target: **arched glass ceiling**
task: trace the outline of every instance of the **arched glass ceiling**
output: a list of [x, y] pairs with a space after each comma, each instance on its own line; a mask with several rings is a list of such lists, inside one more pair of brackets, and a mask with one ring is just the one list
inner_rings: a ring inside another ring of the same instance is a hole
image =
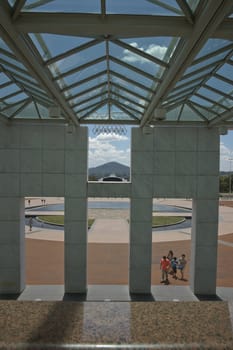
[[[233, 3], [228, 0], [210, 1], [186, 0], [62, 0], [1, 0], [0, 5], [0, 117], [4, 119], [17, 120], [51, 119], [56, 122], [72, 123], [76, 125], [96, 122], [136, 124], [140, 125], [172, 123], [180, 124], [187, 123], [209, 125], [232, 125], [233, 79], [233, 43], [232, 39], [233, 25]], [[156, 110], [164, 109], [165, 119], [161, 120], [157, 117]]]

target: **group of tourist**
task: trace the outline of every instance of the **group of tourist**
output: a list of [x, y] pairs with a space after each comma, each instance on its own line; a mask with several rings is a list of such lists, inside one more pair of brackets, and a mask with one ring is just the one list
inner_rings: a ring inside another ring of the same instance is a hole
[[[168, 274], [169, 276], [169, 274], [175, 279], [185, 280], [184, 277], [184, 270], [187, 263], [186, 257], [183, 253], [179, 258], [175, 257], [173, 252], [174, 251], [170, 250], [167, 256], [163, 256], [160, 262], [160, 267], [162, 274], [161, 283], [169, 284]], [[179, 270], [180, 277], [176, 276]]]

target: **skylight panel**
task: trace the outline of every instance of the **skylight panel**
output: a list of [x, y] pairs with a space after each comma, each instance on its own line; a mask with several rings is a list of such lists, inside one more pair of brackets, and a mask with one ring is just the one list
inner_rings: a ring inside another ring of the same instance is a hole
[[226, 54], [226, 52], [224, 52], [217, 55], [210, 57], [209, 58], [191, 66], [185, 71], [185, 74], [190, 74], [188, 73], [194, 72], [200, 68], [204, 67], [210, 64], [217, 63], [225, 58]]
[[7, 96], [18, 91], [20, 91], [20, 89], [16, 84], [13, 84], [9, 85], [3, 88], [0, 87], [0, 98], [4, 98], [4, 96]]
[[90, 41], [91, 41], [91, 39], [74, 36], [60, 35], [52, 34], [36, 34], [30, 33], [32, 34], [29, 34], [31, 39], [39, 52], [43, 60], [46, 61], [69, 50], [73, 49]]
[[105, 53], [105, 46], [104, 42], [99, 44], [91, 47], [87, 49], [64, 58], [59, 61], [57, 61], [53, 64], [48, 67], [53, 71], [53, 72], [55, 76], [69, 71], [75, 68], [76, 67], [80, 66], [100, 57]]
[[220, 69], [216, 72], [219, 74], [233, 81], [233, 69], [232, 65], [225, 63], [227, 64], [222, 65]]
[[208, 67], [205, 69], [206, 68], [196, 71], [198, 72], [193, 72], [192, 74], [188, 74], [184, 75], [180, 81], [176, 84], [176, 86], [193, 81], [195, 79], [199, 79], [197, 78], [203, 79], [209, 74], [213, 71], [213, 67], [211, 66], [212, 67]]
[[195, 60], [199, 58], [214, 52], [222, 48], [229, 46], [232, 42], [228, 40], [218, 39], [209, 39], [204, 46], [199, 52], [195, 59]]
[[85, 90], [102, 83], [106, 81], [106, 76], [103, 76], [95, 79], [91, 79], [88, 81], [84, 83], [73, 88], [69, 89], [69, 93], [72, 95], [74, 95], [78, 93], [80, 93]]
[[84, 79], [91, 76], [92, 75], [96, 74], [100, 71], [106, 70], [106, 62], [104, 61], [102, 61], [89, 66], [84, 66], [83, 69], [78, 69], [71, 74], [61, 77], [57, 76], [57, 82], [59, 85], [61, 89], [66, 88], [67, 88], [71, 85]]
[[211, 77], [206, 83], [206, 85], [210, 85], [209, 86], [219, 90], [227, 94], [231, 93], [233, 90], [233, 82], [232, 80], [232, 84], [230, 84], [226, 82], [221, 79], [219, 79], [215, 77]]
[[11, 97], [5, 99], [5, 102], [8, 103], [14, 103], [21, 100], [25, 99], [29, 96], [27, 95], [23, 92], [22, 92], [18, 93], [18, 94]]
[[17, 0], [8, 0], [9, 5], [13, 7]]
[[193, 102], [205, 107], [210, 108], [213, 106], [213, 102], [211, 102], [207, 101], [204, 97], [202, 98], [194, 95], [194, 96], [191, 97], [190, 100], [193, 101]]
[[[155, 57], [159, 60], [164, 61], [165, 63], [169, 62], [170, 58], [171, 58], [177, 44], [178, 40], [174, 43], [174, 42], [173, 38], [167, 37], [151, 37], [147, 38], [143, 37], [145, 38], [122, 39], [120, 40], [135, 48], [143, 53], [147, 54], [153, 57]], [[172, 41], [173, 45], [172, 50], [169, 49]], [[168, 56], [168, 51], [170, 52]]]
[[5, 74], [2, 72], [0, 72], [0, 88], [1, 86], [1, 85], [10, 81], [9, 77]]
[[0, 59], [2, 63], [3, 63], [5, 67], [6, 66], [12, 65], [22, 70], [25, 70], [25, 66], [19, 61], [15, 58], [11, 56], [5, 54], [1, 52], [0, 53]]
[[203, 87], [201, 87], [197, 92], [204, 97], [206, 97], [214, 101], [219, 101], [222, 97], [223, 96], [218, 93], [207, 88]]
[[186, 0], [188, 4], [192, 10], [194, 12], [196, 9], [200, 1], [201, 0]]
[[2, 49], [8, 52], [12, 53], [12, 52], [5, 42], [0, 38], [0, 49]]
[[100, 1], [98, 0], [84, 0], [86, 1], [80, 0], [45, 0], [27, 0], [22, 10], [24, 11], [45, 12], [54, 12], [77, 13], [96, 13], [100, 12]]
[[151, 0], [133, 0], [135, 1], [129, 0], [106, 0], [106, 14], [125, 14], [148, 15], [169, 15], [167, 16], [176, 15], [181, 15], [182, 13], [180, 9], [174, 0], [165, 1], [165, 0], [161, 1]]
[[[96, 88], [89, 91], [86, 90], [84, 91], [79, 95], [75, 97], [76, 96], [70, 96], [70, 98], [68, 99], [72, 104], [76, 104], [81, 103], [82, 99], [93, 98], [98, 94], [101, 94], [105, 92], [106, 90], [107, 83], [105, 81], [105, 85], [100, 85], [102, 86], [96, 87]], [[84, 98], [83, 96], [84, 94]]]
[[[127, 49], [121, 48], [120, 47], [118, 58], [119, 56], [120, 61], [121, 61], [134, 66], [134, 67], [138, 68], [144, 72], [148, 73], [153, 76], [157, 76], [161, 69], [165, 70], [162, 68], [157, 64], [149, 60], [149, 59]], [[116, 44], [111, 43], [110, 48], [110, 54], [111, 52], [111, 48]]]

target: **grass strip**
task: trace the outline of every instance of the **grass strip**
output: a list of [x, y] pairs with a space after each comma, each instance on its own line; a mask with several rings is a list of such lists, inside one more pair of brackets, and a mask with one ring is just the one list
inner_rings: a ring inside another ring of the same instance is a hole
[[[57, 225], [60, 226], [64, 226], [64, 215], [47, 215], [41, 216], [41, 215], [37, 217], [38, 220], [47, 224]], [[89, 218], [88, 221], [88, 227], [91, 227], [94, 221], [94, 219], [93, 218]]]
[[[176, 216], [153, 216], [152, 219], [152, 225], [153, 227], [160, 226], [172, 225], [180, 223], [184, 221], [185, 219], [184, 217]], [[43, 222], [49, 224], [64, 226], [64, 215], [46, 215], [42, 216], [38, 216], [37, 218], [38, 220]], [[94, 221], [94, 219], [89, 217], [88, 222], [88, 227], [91, 227]]]

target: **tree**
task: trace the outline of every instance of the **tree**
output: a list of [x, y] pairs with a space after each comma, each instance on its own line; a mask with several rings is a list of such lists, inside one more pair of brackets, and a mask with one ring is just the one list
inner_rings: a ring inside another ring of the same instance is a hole
[[219, 189], [220, 193], [229, 193], [229, 176], [231, 175], [220, 175], [219, 184]]

